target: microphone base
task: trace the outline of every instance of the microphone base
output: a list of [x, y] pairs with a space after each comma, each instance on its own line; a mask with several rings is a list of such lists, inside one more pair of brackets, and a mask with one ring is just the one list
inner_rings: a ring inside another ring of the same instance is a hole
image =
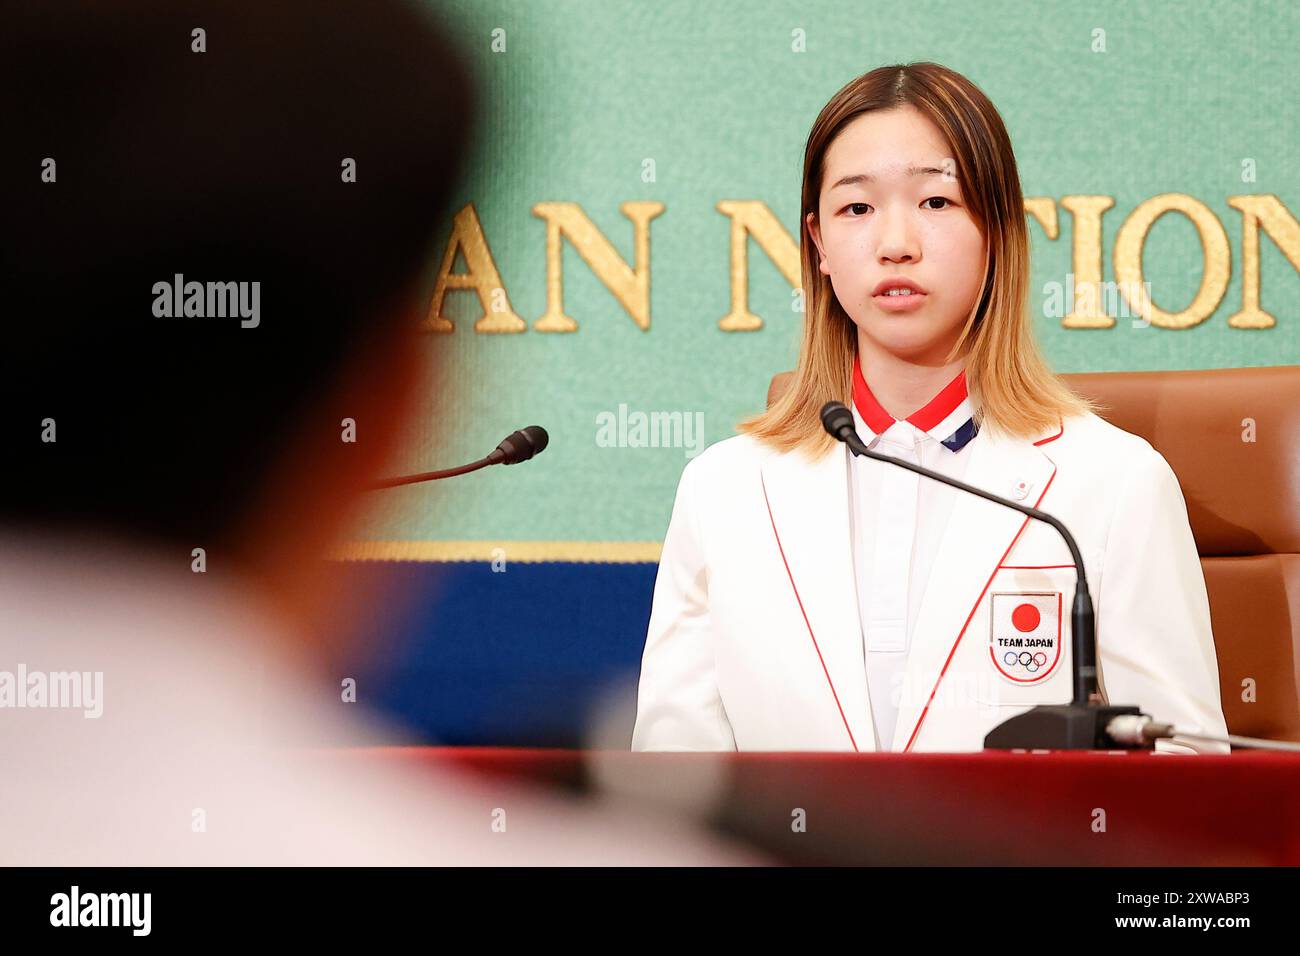
[[1072, 703], [1060, 705], [1041, 705], [1005, 721], [986, 734], [984, 748], [997, 750], [1026, 749], [1079, 750], [1148, 749], [1144, 746], [1118, 743], [1107, 736], [1105, 728], [1113, 718], [1123, 715], [1140, 715], [1139, 707]]

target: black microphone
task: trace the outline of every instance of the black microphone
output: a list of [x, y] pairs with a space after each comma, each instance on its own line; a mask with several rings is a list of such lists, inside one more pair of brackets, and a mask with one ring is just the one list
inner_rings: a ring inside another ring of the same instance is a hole
[[549, 443], [548, 433], [541, 426], [533, 425], [514, 432], [505, 439], [488, 455], [478, 461], [454, 468], [412, 475], [381, 479], [367, 486], [367, 490], [375, 490], [431, 480], [438, 480], [471, 472], [490, 465], [499, 464], [508, 465], [527, 461], [543, 451]]
[[548, 434], [544, 428], [534, 425], [514, 432], [500, 443], [488, 457], [490, 464], [500, 463], [508, 465], [528, 460], [541, 452], [547, 447], [549, 439]]
[[1060, 520], [1047, 513], [911, 463], [868, 449], [857, 433], [852, 412], [842, 402], [830, 401], [821, 410], [822, 425], [831, 436], [847, 444], [854, 454], [897, 465], [919, 474], [1021, 512], [1056, 529], [1068, 546], [1076, 572], [1076, 590], [1071, 608], [1074, 700], [1066, 705], [1040, 705], [995, 727], [984, 739], [986, 749], [1106, 749], [1148, 747], [1153, 741], [1130, 742], [1128, 737], [1118, 739], [1110, 734], [1107, 726], [1118, 717], [1130, 715], [1145, 716], [1138, 707], [1099, 703], [1096, 665], [1095, 618], [1082, 557], [1074, 537]]

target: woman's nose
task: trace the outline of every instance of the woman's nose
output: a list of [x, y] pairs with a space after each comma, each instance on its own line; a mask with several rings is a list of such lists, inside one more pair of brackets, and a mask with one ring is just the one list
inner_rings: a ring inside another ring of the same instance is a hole
[[880, 231], [878, 243], [878, 255], [881, 260], [897, 261], [912, 261], [919, 258], [920, 253], [913, 224], [906, 210], [891, 207], [883, 212], [878, 220], [880, 224]]

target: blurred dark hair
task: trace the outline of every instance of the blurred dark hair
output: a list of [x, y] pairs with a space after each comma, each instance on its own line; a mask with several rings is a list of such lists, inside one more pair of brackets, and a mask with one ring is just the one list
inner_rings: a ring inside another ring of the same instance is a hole
[[[398, 297], [420, 278], [467, 152], [475, 96], [468, 67], [428, 11], [394, 0], [283, 0], [221, 4], [157, 0], [6, 3], [0, 49], [3, 215], [0, 231], [0, 525], [96, 530], [191, 545], [229, 541], [247, 518], [291, 441], [329, 459], [349, 450], [338, 438], [344, 410], [327, 405], [351, 362], [401, 332]], [[151, 288], [178, 273], [188, 281], [261, 282], [260, 326], [242, 329], [239, 318], [156, 318]], [[57, 443], [40, 441], [44, 418], [56, 419]], [[40, 181], [44, 158], [57, 161], [57, 183]], [[342, 162], [356, 159], [357, 183], [342, 182]], [[192, 52], [192, 29], [206, 30], [206, 52]]]

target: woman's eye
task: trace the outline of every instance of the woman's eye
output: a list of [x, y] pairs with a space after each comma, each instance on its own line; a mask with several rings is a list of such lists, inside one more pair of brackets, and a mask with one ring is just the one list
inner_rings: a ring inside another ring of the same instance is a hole
[[[942, 196], [933, 196], [923, 201], [922, 207], [936, 211], [956, 205], [954, 201]], [[854, 218], [862, 217], [871, 208], [869, 204], [860, 202], [850, 204], [841, 211], [847, 213]], [[930, 205], [937, 202], [943, 205]]]

